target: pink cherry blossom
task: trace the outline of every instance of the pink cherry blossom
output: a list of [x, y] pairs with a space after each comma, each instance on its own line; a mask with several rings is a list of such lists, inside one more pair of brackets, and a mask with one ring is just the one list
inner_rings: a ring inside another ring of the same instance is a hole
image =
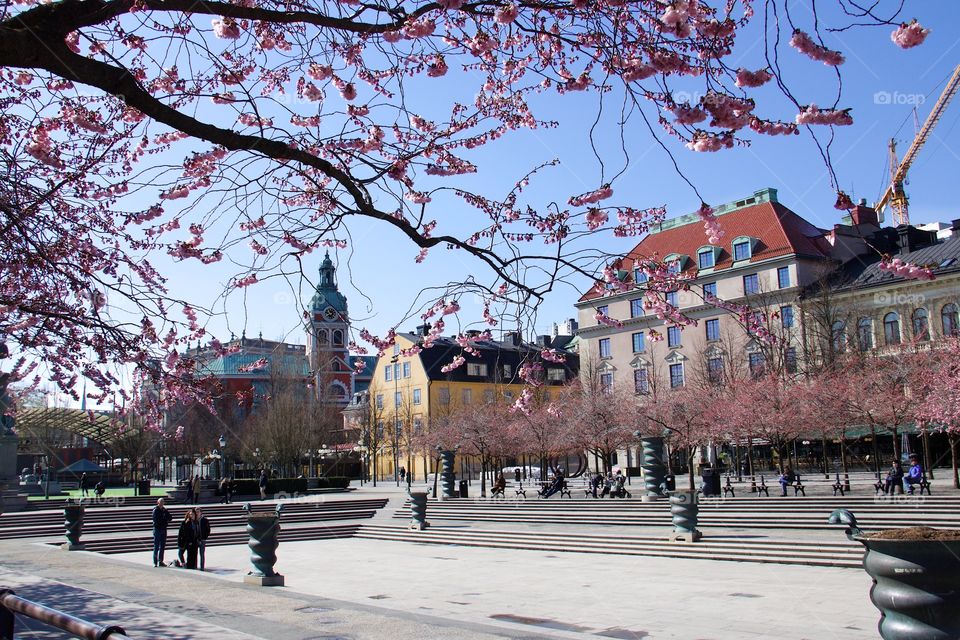
[[593, 204], [605, 199], [610, 198], [613, 194], [612, 188], [608, 183], [596, 190], [581, 195], [572, 197], [567, 201], [573, 206], [582, 206], [586, 204]]
[[831, 50], [823, 46], [818, 44], [804, 31], [798, 29], [794, 31], [789, 44], [802, 53], [815, 60], [820, 61], [829, 66], [837, 66], [843, 64], [845, 60], [843, 55], [837, 51]]
[[898, 46], [904, 49], [911, 48], [922, 44], [931, 31], [922, 27], [916, 20], [912, 20], [909, 24], [905, 23], [901, 24], [896, 30], [891, 33], [891, 40]]
[[240, 37], [241, 33], [239, 26], [230, 18], [224, 18], [222, 19], [214, 19], [212, 22], [214, 32], [217, 37], [225, 39], [237, 39]]
[[849, 109], [840, 110], [834, 109], [830, 109], [820, 110], [814, 103], [803, 108], [801, 112], [796, 116], [796, 123], [800, 125], [823, 125], [842, 126], [853, 125], [853, 120], [849, 113]]
[[758, 87], [770, 81], [773, 76], [767, 69], [760, 69], [754, 72], [741, 68], [737, 70], [736, 83], [737, 87]]

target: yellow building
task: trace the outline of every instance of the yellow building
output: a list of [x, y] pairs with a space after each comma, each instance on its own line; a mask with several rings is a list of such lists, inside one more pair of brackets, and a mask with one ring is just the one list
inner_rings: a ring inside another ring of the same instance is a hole
[[[429, 331], [429, 325], [423, 325], [414, 333], [399, 333], [392, 353], [378, 358], [369, 390], [369, 405], [364, 416], [367, 428], [362, 437], [369, 448], [371, 469], [376, 469], [379, 478], [393, 480], [399, 466], [412, 471], [417, 482], [426, 479], [426, 474], [434, 472], [435, 459], [425, 452], [413, 450], [411, 440], [428, 430], [432, 419], [450, 414], [457, 407], [493, 400], [497, 397], [516, 398], [525, 386], [517, 372], [523, 362], [533, 360], [543, 365], [547, 385], [562, 385], [576, 377], [579, 367], [577, 354], [568, 352], [577, 344], [574, 336], [538, 337], [536, 345], [524, 342], [519, 333], [507, 333], [501, 341], [476, 341], [472, 345], [479, 355], [466, 354], [454, 338], [440, 337], [431, 347], [413, 355], [402, 354], [421, 342]], [[539, 355], [544, 347], [553, 347], [567, 356], [564, 364], [543, 361]], [[467, 363], [448, 372], [441, 370], [461, 354]]]

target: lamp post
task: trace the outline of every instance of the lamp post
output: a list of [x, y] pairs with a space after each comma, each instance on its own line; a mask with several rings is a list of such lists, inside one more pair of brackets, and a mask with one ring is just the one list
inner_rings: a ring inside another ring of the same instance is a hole
[[399, 442], [399, 432], [400, 422], [399, 418], [398, 377], [399, 369], [396, 365], [399, 360], [399, 355], [394, 355], [390, 361], [392, 365], [392, 373], [395, 383], [394, 406], [394, 424], [393, 445], [394, 471], [396, 486], [400, 487], [398, 464], [399, 466], [399, 454], [398, 450]]
[[221, 480], [228, 475], [226, 467], [227, 463], [226, 452], [226, 442], [225, 438], [222, 433], [219, 438], [218, 443], [220, 447], [220, 478]]

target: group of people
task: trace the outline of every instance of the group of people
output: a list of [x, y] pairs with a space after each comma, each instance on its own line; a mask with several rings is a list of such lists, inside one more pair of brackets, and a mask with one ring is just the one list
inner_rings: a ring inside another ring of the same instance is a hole
[[923, 466], [919, 463], [919, 458], [917, 454], [910, 454], [909, 457], [910, 466], [909, 470], [905, 472], [900, 460], [893, 460], [892, 464], [885, 477], [882, 489], [883, 493], [887, 495], [892, 495], [896, 489], [901, 493], [905, 491], [910, 494], [913, 494], [915, 490], [914, 485], [919, 485], [925, 477]]
[[[88, 497], [90, 490], [90, 481], [88, 478], [86, 473], [82, 473], [79, 482], [78, 488], [80, 489], [82, 497]], [[102, 497], [105, 492], [105, 486], [102, 480], [100, 480], [94, 485], [93, 489], [95, 497]]]
[[[178, 557], [174, 562], [174, 566], [201, 570], [205, 570], [205, 545], [211, 533], [210, 522], [198, 506], [186, 510], [184, 517], [179, 526], [177, 537]], [[159, 498], [152, 512], [153, 532], [153, 567], [168, 567], [164, 560], [169, 525], [173, 518], [172, 513], [165, 507], [164, 498]]]
[[625, 486], [626, 478], [619, 468], [614, 475], [610, 470], [604, 475], [598, 472], [591, 479], [589, 484], [593, 498], [602, 498], [609, 495], [612, 498], [623, 498], [627, 497], [627, 491]]

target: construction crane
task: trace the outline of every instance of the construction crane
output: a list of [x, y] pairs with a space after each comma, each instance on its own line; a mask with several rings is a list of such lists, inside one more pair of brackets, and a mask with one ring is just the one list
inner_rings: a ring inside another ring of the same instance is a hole
[[889, 162], [891, 174], [891, 182], [874, 208], [882, 222], [884, 209], [889, 205], [893, 212], [893, 220], [897, 226], [909, 224], [908, 199], [903, 188], [907, 172], [918, 153], [925, 143], [960, 87], [960, 65], [958, 65], [939, 98], [902, 159], [898, 161], [895, 140], [891, 139], [889, 145]]

